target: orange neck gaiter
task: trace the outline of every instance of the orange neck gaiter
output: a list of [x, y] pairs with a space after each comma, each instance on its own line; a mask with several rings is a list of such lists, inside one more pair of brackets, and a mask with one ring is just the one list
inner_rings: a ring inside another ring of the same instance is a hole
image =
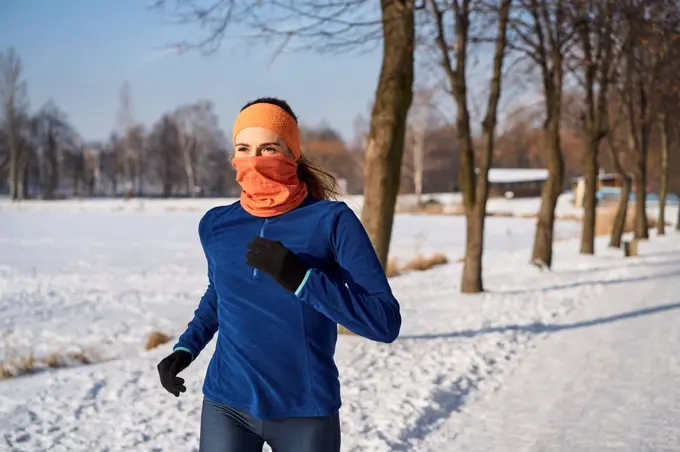
[[242, 207], [250, 214], [259, 217], [271, 217], [285, 213], [298, 207], [305, 199], [307, 195], [307, 186], [300, 181], [297, 175], [297, 163], [285, 156], [278, 154], [278, 155], [237, 158], [232, 159], [232, 163], [237, 172], [236, 179], [242, 188], [240, 202]]
[[297, 175], [297, 161], [301, 157], [298, 125], [294, 118], [283, 109], [275, 105], [264, 103], [257, 103], [243, 110], [236, 118], [232, 133], [233, 141], [241, 130], [251, 127], [260, 127], [274, 132], [280, 136], [293, 154], [293, 158], [278, 154], [270, 156], [245, 157], [232, 159], [232, 164], [237, 172], [236, 178], [242, 189], [240, 204], [247, 212], [258, 217], [271, 217], [291, 211], [300, 205], [307, 196], [307, 185], [300, 181]]

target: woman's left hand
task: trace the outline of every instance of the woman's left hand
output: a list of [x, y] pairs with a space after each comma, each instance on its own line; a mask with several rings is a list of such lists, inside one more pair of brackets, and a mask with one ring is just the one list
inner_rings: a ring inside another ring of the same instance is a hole
[[308, 270], [298, 257], [288, 249], [280, 242], [267, 239], [257, 236], [247, 245], [248, 251], [246, 254], [247, 264], [252, 267], [268, 274], [282, 286], [286, 289], [292, 292], [296, 291], [302, 282]]

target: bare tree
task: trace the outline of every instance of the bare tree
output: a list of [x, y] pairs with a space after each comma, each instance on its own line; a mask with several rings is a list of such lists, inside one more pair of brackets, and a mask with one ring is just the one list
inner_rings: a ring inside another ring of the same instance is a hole
[[222, 145], [224, 141], [223, 135], [219, 128], [218, 119], [213, 110], [212, 102], [206, 101], [199, 101], [199, 102], [178, 107], [172, 114], [172, 119], [176, 125], [177, 141], [181, 154], [186, 184], [187, 195], [193, 197], [201, 193], [201, 182], [205, 175], [200, 173], [211, 150]]
[[98, 193], [100, 189], [102, 180], [102, 173], [101, 169], [102, 165], [102, 151], [101, 144], [94, 142], [86, 145], [84, 149], [84, 163], [85, 183], [87, 190], [87, 195], [91, 197]]
[[74, 128], [69, 124], [65, 113], [50, 100], [37, 112], [34, 118], [35, 130], [38, 143], [38, 156], [43, 194], [43, 199], [53, 199], [60, 182], [60, 166], [62, 159], [61, 155], [64, 150], [74, 148], [76, 144], [76, 138]]
[[543, 187], [541, 195], [541, 206], [538, 214], [531, 261], [536, 265], [550, 268], [552, 264], [552, 251], [554, 232], [555, 210], [558, 198], [563, 189], [565, 167], [561, 141], [560, 126], [561, 122], [565, 65], [565, 56], [573, 41], [573, 33], [567, 19], [566, 0], [519, 0], [521, 7], [512, 21], [513, 36], [510, 40], [510, 46], [528, 56], [539, 70], [545, 110], [545, 118], [543, 124], [544, 143], [549, 176]]
[[122, 170], [124, 181], [124, 190], [126, 199], [131, 196], [134, 190], [134, 179], [133, 174], [138, 158], [139, 149], [135, 147], [134, 139], [133, 135], [136, 124], [135, 123], [129, 82], [126, 79], [121, 86], [119, 94], [119, 106], [117, 116], [118, 131], [122, 139], [117, 148], [120, 154], [119, 158], [122, 164]]
[[242, 37], [279, 43], [277, 54], [284, 49], [313, 50], [323, 52], [365, 49], [367, 44], [383, 43], [382, 63], [372, 111], [364, 165], [364, 203], [361, 218], [382, 265], [386, 265], [396, 201], [399, 185], [407, 116], [411, 101], [414, 72], [413, 59], [415, 44], [414, 0], [381, 0], [379, 14], [373, 1], [367, 0], [351, 0], [340, 2], [313, 0], [302, 2], [272, 2], [257, 0], [238, 2], [231, 0], [214, 0], [204, 3], [193, 0], [157, 0], [154, 6], [182, 23], [201, 24], [208, 33], [197, 41], [175, 43], [174, 49], [181, 51], [194, 48], [207, 52], [215, 51], [223, 40], [230, 25], [236, 22], [252, 32]]
[[[623, 123], [625, 106], [620, 98], [617, 96], [616, 100], [618, 104], [617, 112], [613, 121], [608, 120], [607, 127], [607, 143], [615, 170], [621, 182], [621, 191], [610, 238], [609, 246], [613, 248], [620, 248], [624, 231], [630, 195], [632, 188], [632, 179], [629, 173], [625, 168], [623, 162], [623, 158], [626, 154], [622, 150], [622, 145], [617, 136], [622, 129], [627, 126]], [[630, 142], [632, 139], [630, 132], [626, 129], [627, 140], [628, 146], [633, 146]]]
[[2, 191], [5, 183], [8, 181], [7, 175], [9, 166], [9, 145], [6, 131], [4, 127], [0, 127], [0, 191]]
[[166, 114], [153, 126], [149, 138], [149, 146], [148, 150], [156, 176], [159, 181], [162, 188], [162, 195], [167, 198], [171, 196], [174, 188], [179, 184], [183, 172], [181, 162], [182, 160], [179, 142], [179, 133], [177, 124], [169, 114]]
[[670, 48], [666, 44], [671, 40], [679, 25], [677, 6], [662, 0], [642, 2], [635, 0], [628, 0], [622, 4], [622, 57], [620, 83], [617, 83], [617, 91], [624, 103], [629, 135], [629, 147], [635, 161], [633, 173], [636, 199], [634, 235], [636, 239], [647, 239], [649, 235], [646, 209], [647, 167], [650, 139], [654, 123], [658, 118], [660, 94], [667, 95], [659, 88], [664, 86], [664, 71], [668, 69], [668, 64], [676, 61], [678, 56], [674, 50], [676, 46]]
[[438, 90], [434, 88], [419, 88], [414, 94], [414, 100], [409, 112], [407, 127], [407, 139], [410, 138], [411, 162], [410, 166], [404, 161], [404, 169], [410, 169], [414, 191], [419, 205], [422, 200], [424, 176], [426, 171], [427, 137], [427, 132], [437, 127], [441, 120], [441, 115], [435, 103], [435, 100]]
[[599, 165], [598, 161], [600, 144], [607, 132], [608, 99], [612, 80], [616, 67], [616, 54], [613, 25], [616, 19], [615, 10], [618, 0], [571, 0], [569, 5], [571, 23], [576, 33], [575, 53], [572, 57], [576, 77], [580, 79], [580, 84], [583, 89], [584, 104], [585, 108], [582, 114], [582, 123], [586, 138], [584, 213], [582, 223], [581, 254], [594, 254], [596, 211], [596, 196]]
[[474, 293], [483, 291], [482, 270], [482, 261], [487, 197], [488, 199], [488, 172], [491, 166], [497, 120], [497, 110], [500, 97], [503, 66], [506, 50], [507, 29], [510, 15], [511, 0], [503, 0], [491, 6], [491, 12], [497, 20], [497, 33], [495, 37], [495, 49], [492, 74], [490, 82], [486, 114], [482, 122], [482, 139], [481, 150], [475, 158], [468, 101], [468, 81], [466, 71], [468, 64], [468, 54], [472, 39], [471, 26], [474, 13], [471, 0], [453, 0], [452, 5], [453, 20], [450, 25], [453, 29], [454, 43], [451, 45], [445, 17], [447, 7], [436, 0], [430, 0], [428, 5], [432, 13], [436, 27], [436, 40], [441, 53], [441, 63], [448, 80], [457, 108], [457, 132], [461, 150], [460, 184], [462, 189], [466, 219], [466, 251], [461, 286], [462, 293]]
[[660, 58], [664, 60], [660, 68], [659, 82], [654, 84], [657, 101], [657, 120], [660, 137], [661, 157], [659, 201], [659, 216], [657, 224], [657, 235], [664, 235], [666, 223], [666, 198], [668, 193], [669, 173], [669, 158], [670, 148], [678, 148], [677, 122], [679, 110], [677, 106], [680, 99], [680, 93], [677, 61], [680, 57], [680, 34], [676, 31], [680, 26], [680, 5], [674, 4], [666, 5], [669, 10], [664, 15], [665, 21], [662, 25], [664, 32], [661, 39], [654, 43], [655, 49]]
[[28, 103], [26, 82], [22, 78], [22, 63], [20, 57], [12, 47], [5, 52], [0, 54], [0, 99], [3, 107], [2, 111], [3, 115], [2, 122], [7, 139], [9, 151], [9, 172], [10, 196], [12, 200], [24, 199], [24, 172], [28, 164], [30, 157], [26, 144], [23, 129], [28, 126], [28, 119], [27, 115]]
[[109, 137], [100, 147], [99, 163], [100, 167], [100, 183], [105, 186], [104, 191], [115, 196], [118, 194], [119, 190], [120, 177], [122, 172], [119, 147], [121, 140], [119, 136], [114, 132]]

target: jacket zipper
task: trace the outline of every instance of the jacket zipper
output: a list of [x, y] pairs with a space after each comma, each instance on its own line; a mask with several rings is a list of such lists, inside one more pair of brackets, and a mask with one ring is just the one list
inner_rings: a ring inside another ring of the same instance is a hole
[[[264, 231], [268, 223], [269, 219], [268, 218], [264, 219], [264, 220], [259, 232], [259, 237], [264, 237]], [[255, 268], [254, 267], [252, 275], [253, 279], [256, 277], [258, 270]]]

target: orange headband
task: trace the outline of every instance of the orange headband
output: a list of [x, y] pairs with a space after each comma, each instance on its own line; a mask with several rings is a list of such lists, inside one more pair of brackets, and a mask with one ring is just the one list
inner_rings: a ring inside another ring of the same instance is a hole
[[300, 158], [301, 154], [298, 125], [293, 117], [283, 109], [275, 105], [266, 103], [258, 103], [252, 105], [240, 112], [235, 121], [233, 128], [232, 140], [235, 141], [237, 135], [241, 130], [251, 127], [260, 127], [271, 131], [279, 135], [287, 145], [296, 160]]

